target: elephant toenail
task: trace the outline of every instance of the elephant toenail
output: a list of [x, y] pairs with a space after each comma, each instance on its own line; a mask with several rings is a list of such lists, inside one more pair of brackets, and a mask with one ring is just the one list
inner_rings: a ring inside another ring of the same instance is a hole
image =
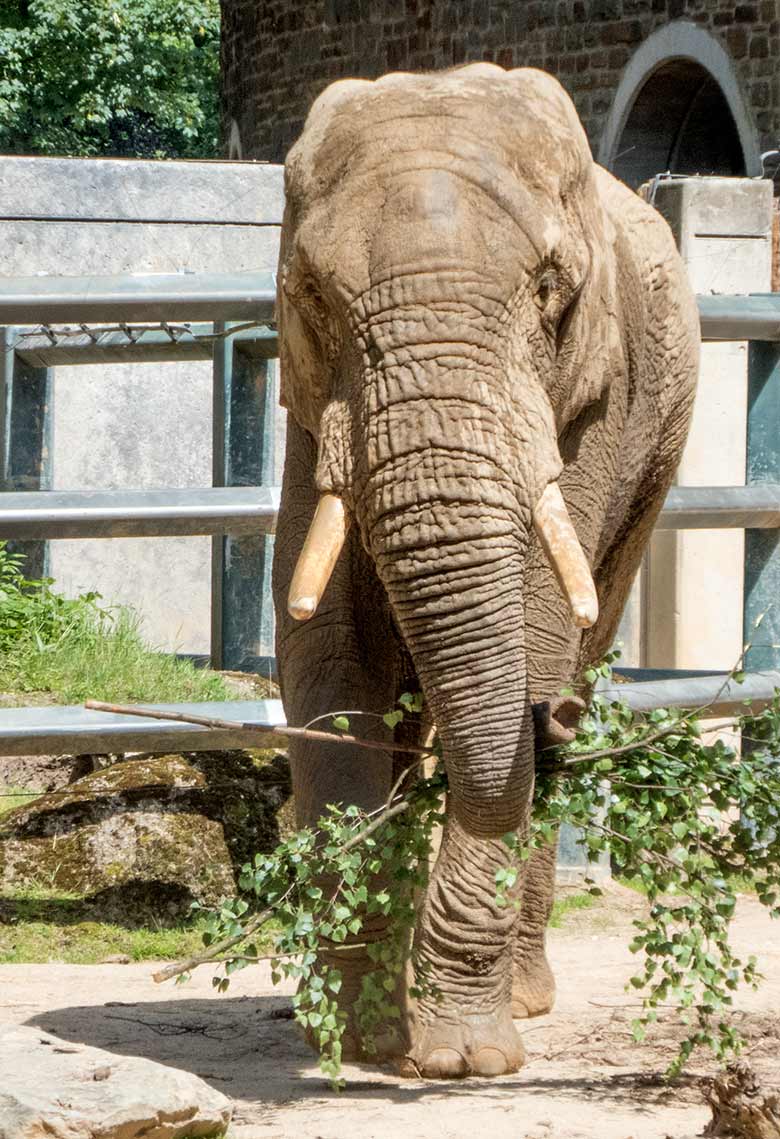
[[482, 1076], [495, 1076], [505, 1074], [508, 1069], [507, 1059], [500, 1050], [490, 1047], [486, 1047], [479, 1050], [474, 1058], [474, 1074]]
[[468, 1073], [468, 1066], [463, 1056], [454, 1049], [444, 1047], [436, 1049], [429, 1054], [422, 1065], [422, 1074], [429, 1079], [443, 1079], [464, 1078]]

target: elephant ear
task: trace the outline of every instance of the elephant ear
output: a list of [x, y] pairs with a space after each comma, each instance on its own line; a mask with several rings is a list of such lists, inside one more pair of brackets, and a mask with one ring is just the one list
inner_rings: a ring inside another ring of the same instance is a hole
[[[311, 320], [306, 320], [308, 284], [305, 267], [297, 255], [296, 244], [299, 226], [313, 208], [333, 187], [323, 183], [323, 152], [330, 146], [328, 133], [336, 114], [348, 111], [351, 102], [372, 85], [366, 80], [342, 80], [330, 85], [315, 101], [308, 114], [303, 132], [288, 153], [285, 164], [285, 207], [282, 225], [277, 282], [277, 318], [279, 329], [281, 378], [280, 385], [280, 403], [316, 438], [319, 433], [321, 415], [329, 400], [331, 383], [325, 356], [323, 330], [316, 327], [316, 313], [310, 309]], [[341, 165], [336, 161], [332, 178], [338, 183]]]
[[292, 259], [295, 231], [293, 208], [288, 204], [285, 209], [281, 238], [277, 280], [276, 317], [279, 330], [280, 386], [280, 402], [300, 424], [316, 437], [318, 433], [319, 414], [327, 398], [326, 386], [327, 381], [316, 341], [311, 330], [291, 300], [291, 293], [295, 286], [291, 278], [293, 270]]
[[626, 361], [621, 329], [617, 274], [616, 232], [601, 200], [594, 168], [590, 173], [578, 217], [572, 219], [572, 229], [584, 234], [588, 250], [589, 269], [582, 289], [560, 329], [555, 381], [550, 396], [554, 408], [559, 432], [576, 418], [584, 408], [598, 400], [613, 381], [625, 373]]

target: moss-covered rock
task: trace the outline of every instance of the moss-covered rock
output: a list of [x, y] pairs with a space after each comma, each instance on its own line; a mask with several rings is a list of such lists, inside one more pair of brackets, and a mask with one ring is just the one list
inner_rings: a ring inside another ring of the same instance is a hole
[[146, 910], [164, 897], [167, 917], [180, 913], [194, 900], [209, 904], [235, 891], [237, 871], [256, 851], [270, 849], [278, 839], [277, 813], [290, 795], [289, 771], [284, 756], [227, 752], [135, 757], [85, 776], [61, 791], [45, 795], [7, 814], [0, 825], [0, 892], [34, 887], [92, 897], [103, 896], [114, 912], [125, 904], [131, 911]]

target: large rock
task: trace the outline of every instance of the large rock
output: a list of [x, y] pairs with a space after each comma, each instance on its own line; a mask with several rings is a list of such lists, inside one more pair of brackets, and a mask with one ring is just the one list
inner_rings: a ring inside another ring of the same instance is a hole
[[145, 756], [124, 761], [85, 776], [57, 793], [48, 794], [7, 814], [0, 823], [0, 891], [18, 891], [33, 884], [99, 900], [104, 915], [128, 916], [151, 907], [160, 916], [180, 917], [194, 900], [208, 905], [236, 891], [236, 870], [259, 850], [269, 850], [278, 840], [277, 812], [290, 795], [289, 773], [284, 756], [263, 762], [246, 752], [214, 752], [183, 755]]
[[0, 1025], [0, 1139], [141, 1139], [198, 1139], [222, 1134], [231, 1122], [231, 1101], [193, 1074], [137, 1057], [120, 1056], [90, 1046], [66, 1042], [37, 1029], [13, 1025]]

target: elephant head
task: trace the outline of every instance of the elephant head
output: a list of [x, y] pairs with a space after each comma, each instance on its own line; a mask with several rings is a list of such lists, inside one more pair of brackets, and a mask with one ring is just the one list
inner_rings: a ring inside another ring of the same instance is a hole
[[350, 525], [356, 526], [377, 571], [442, 737], [456, 819], [470, 832], [490, 838], [519, 825], [529, 801], [533, 777], [533, 734], [524, 645], [524, 571], [535, 532], [570, 603], [573, 625], [593, 625], [598, 609], [591, 573], [556, 482], [563, 468], [557, 439], [625, 366], [619, 329], [612, 233], [599, 201], [589, 147], [571, 102], [555, 79], [534, 70], [507, 71], [481, 64], [439, 74], [388, 76], [376, 82], [346, 81], [331, 86], [316, 102], [286, 164], [286, 205], [279, 276], [282, 402], [318, 443], [316, 482], [321, 498], [289, 590], [290, 613], [301, 621], [313, 614]]

